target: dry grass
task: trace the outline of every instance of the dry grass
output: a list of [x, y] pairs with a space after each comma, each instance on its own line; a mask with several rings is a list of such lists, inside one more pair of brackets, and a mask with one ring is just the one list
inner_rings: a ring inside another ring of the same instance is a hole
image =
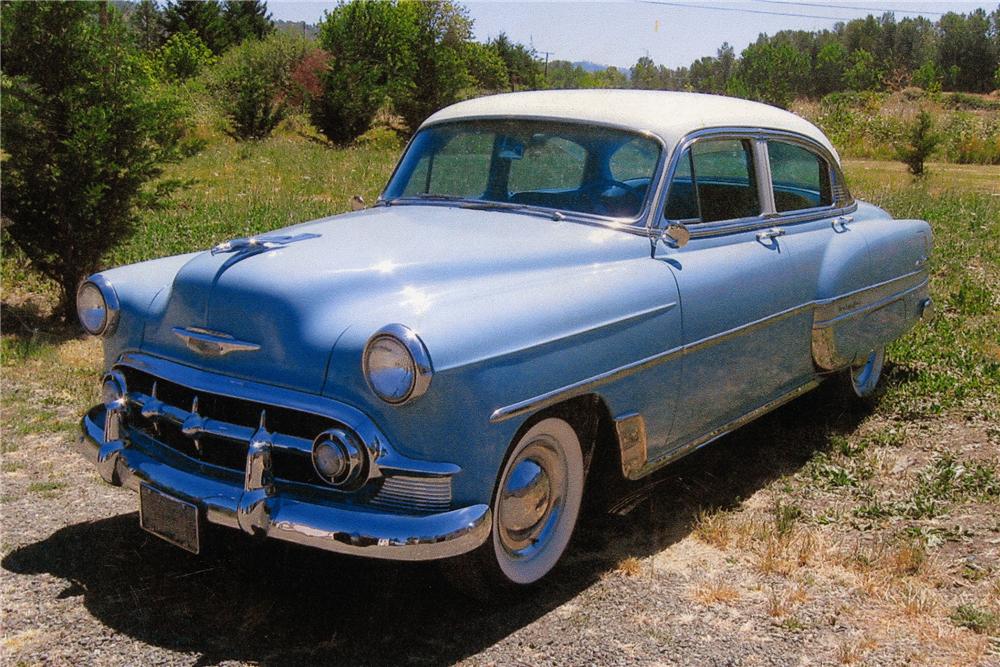
[[723, 550], [728, 547], [733, 538], [730, 513], [720, 511], [709, 512], [702, 510], [697, 513], [694, 531], [694, 535], [703, 542]]
[[615, 567], [615, 571], [626, 576], [633, 577], [639, 576], [643, 570], [643, 564], [641, 560], [635, 557], [631, 556], [618, 562]]
[[733, 602], [741, 598], [739, 590], [725, 581], [719, 578], [714, 578], [702, 582], [695, 587], [692, 596], [693, 599], [701, 603], [708, 605]]

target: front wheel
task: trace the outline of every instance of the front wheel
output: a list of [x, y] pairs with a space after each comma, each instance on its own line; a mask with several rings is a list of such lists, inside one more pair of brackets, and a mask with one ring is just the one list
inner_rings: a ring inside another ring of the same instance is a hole
[[537, 422], [521, 436], [512, 449], [500, 474], [493, 502], [494, 518], [490, 540], [467, 558], [450, 564], [448, 574], [459, 587], [479, 597], [500, 589], [534, 584], [550, 572], [564, 552], [574, 531], [582, 500], [585, 474], [581, 444], [575, 429], [563, 419], [552, 417]]
[[868, 399], [874, 394], [881, 377], [884, 363], [885, 351], [884, 346], [874, 350], [867, 355], [860, 364], [853, 365], [846, 371], [848, 383], [855, 396], [861, 399]]

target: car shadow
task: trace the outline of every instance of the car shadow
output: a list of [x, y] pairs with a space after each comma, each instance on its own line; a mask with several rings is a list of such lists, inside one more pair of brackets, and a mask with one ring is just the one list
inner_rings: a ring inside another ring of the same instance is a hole
[[151, 645], [200, 655], [199, 666], [230, 660], [255, 661], [265, 665], [402, 662], [424, 664], [451, 663], [481, 651], [578, 595], [626, 556], [643, 557], [660, 551], [689, 535], [700, 511], [735, 506], [776, 478], [798, 470], [818, 450], [828, 448], [832, 434], [852, 432], [866, 413], [846, 403], [834, 388], [823, 387], [658, 473], [638, 507], [624, 518], [591, 509], [582, 517], [568, 557], [544, 583], [511, 599], [483, 604], [449, 587], [434, 564], [393, 563], [343, 557], [288, 545], [258, 541], [220, 528], [209, 532], [202, 556], [193, 556], [140, 531], [135, 513], [64, 527], [41, 541], [15, 550], [1, 561], [4, 568], [17, 574], [50, 574], [68, 582], [60, 597], [81, 596], [88, 611], [104, 626]]

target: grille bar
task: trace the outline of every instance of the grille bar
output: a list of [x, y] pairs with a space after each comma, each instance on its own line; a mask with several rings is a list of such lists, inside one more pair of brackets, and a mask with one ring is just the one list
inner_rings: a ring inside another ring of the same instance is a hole
[[[144, 394], [140, 392], [129, 392], [128, 397], [129, 403], [136, 406], [143, 418], [150, 420], [154, 423], [165, 421], [179, 427], [182, 434], [192, 439], [209, 436], [242, 443], [249, 445], [258, 429], [202, 416], [197, 412], [198, 404], [196, 395], [190, 412], [165, 403], [154, 396]], [[307, 455], [311, 454], [312, 442], [307, 439], [280, 433], [270, 433], [272, 447], [301, 453]]]

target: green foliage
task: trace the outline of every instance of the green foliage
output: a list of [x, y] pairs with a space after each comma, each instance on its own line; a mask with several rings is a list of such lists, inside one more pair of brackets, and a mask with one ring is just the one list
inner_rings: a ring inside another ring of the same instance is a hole
[[467, 71], [465, 46], [472, 38], [472, 24], [466, 9], [448, 0], [408, 0], [399, 4], [399, 10], [408, 15], [413, 27], [406, 33], [412, 38], [407, 48], [411, 65], [410, 80], [406, 82], [405, 91], [399, 89], [393, 100], [394, 109], [403, 117], [412, 133], [432, 113], [459, 100], [461, 91], [475, 82]]
[[760, 101], [784, 108], [788, 107], [794, 98], [797, 90], [801, 89], [809, 74], [809, 59], [789, 43], [775, 44], [763, 40], [744, 49], [729, 88], [731, 94]]
[[500, 56], [496, 49], [486, 44], [470, 41], [465, 46], [465, 59], [467, 71], [473, 79], [477, 89], [482, 92], [491, 93], [509, 90], [510, 82], [506, 64]]
[[923, 176], [925, 172], [925, 162], [935, 150], [941, 140], [939, 135], [934, 132], [932, 116], [925, 110], [921, 110], [917, 117], [907, 130], [905, 143], [897, 144], [897, 154], [899, 159], [907, 165], [909, 172], [915, 176]]
[[155, 0], [140, 0], [134, 7], [132, 11], [128, 16], [128, 24], [135, 36], [137, 46], [146, 51], [152, 51], [164, 43], [165, 35], [163, 25], [163, 17]]
[[105, 254], [132, 234], [133, 205], [144, 183], [159, 173], [159, 163], [174, 157], [182, 129], [179, 104], [165, 93], [151, 77], [120, 16], [104, 4], [87, 2], [59, 3], [8, 2], [2, 5], [4, 55], [2, 65], [4, 113], [0, 145], [6, 155], [2, 171], [3, 213], [10, 223], [5, 230], [39, 272], [54, 280], [61, 287], [62, 311], [70, 315], [78, 281], [98, 268]]
[[274, 24], [268, 12], [266, 3], [262, 0], [226, 0], [222, 9], [222, 15], [225, 26], [227, 46], [237, 45], [249, 39], [262, 39], [274, 32]]
[[881, 90], [884, 86], [885, 70], [877, 65], [874, 54], [863, 49], [859, 49], [851, 54], [849, 59], [850, 63], [843, 75], [843, 82], [848, 90], [859, 91], [874, 91]]
[[227, 51], [220, 59], [218, 64], [208, 76], [208, 89], [213, 92], [231, 126], [231, 134], [239, 140], [258, 139], [268, 136], [285, 116], [287, 109], [287, 92], [292, 86], [293, 72], [306, 55], [307, 45], [303, 38], [285, 33], [276, 33], [263, 40], [251, 39]]
[[402, 10], [397, 3], [361, 0], [338, 6], [325, 16], [319, 27], [319, 43], [331, 56], [330, 66], [322, 77], [323, 95], [312, 101], [310, 112], [313, 121], [319, 130], [335, 143], [349, 142], [367, 130], [378, 111], [393, 99], [399, 99], [409, 93], [412, 85], [413, 59], [409, 48], [414, 38], [416, 29], [410, 12]]
[[495, 50], [507, 68], [511, 89], [515, 91], [522, 90], [531, 90], [544, 87], [544, 79], [543, 72], [533, 50], [510, 40], [505, 33], [502, 32], [488, 45]]
[[944, 77], [933, 60], [927, 60], [914, 73], [912, 79], [912, 83], [929, 92], [935, 93], [940, 92]]
[[193, 31], [214, 54], [219, 55], [229, 44], [228, 29], [224, 20], [222, 7], [217, 0], [169, 0], [163, 12], [163, 26], [168, 35]]
[[953, 622], [958, 626], [968, 628], [979, 634], [983, 634], [987, 635], [991, 634], [1000, 628], [1000, 615], [991, 611], [976, 606], [972, 604], [962, 604], [957, 607], [950, 617]]
[[215, 57], [211, 51], [194, 31], [180, 33], [173, 33], [155, 53], [154, 60], [159, 76], [165, 80], [174, 81], [182, 81], [195, 77], [215, 61]]

